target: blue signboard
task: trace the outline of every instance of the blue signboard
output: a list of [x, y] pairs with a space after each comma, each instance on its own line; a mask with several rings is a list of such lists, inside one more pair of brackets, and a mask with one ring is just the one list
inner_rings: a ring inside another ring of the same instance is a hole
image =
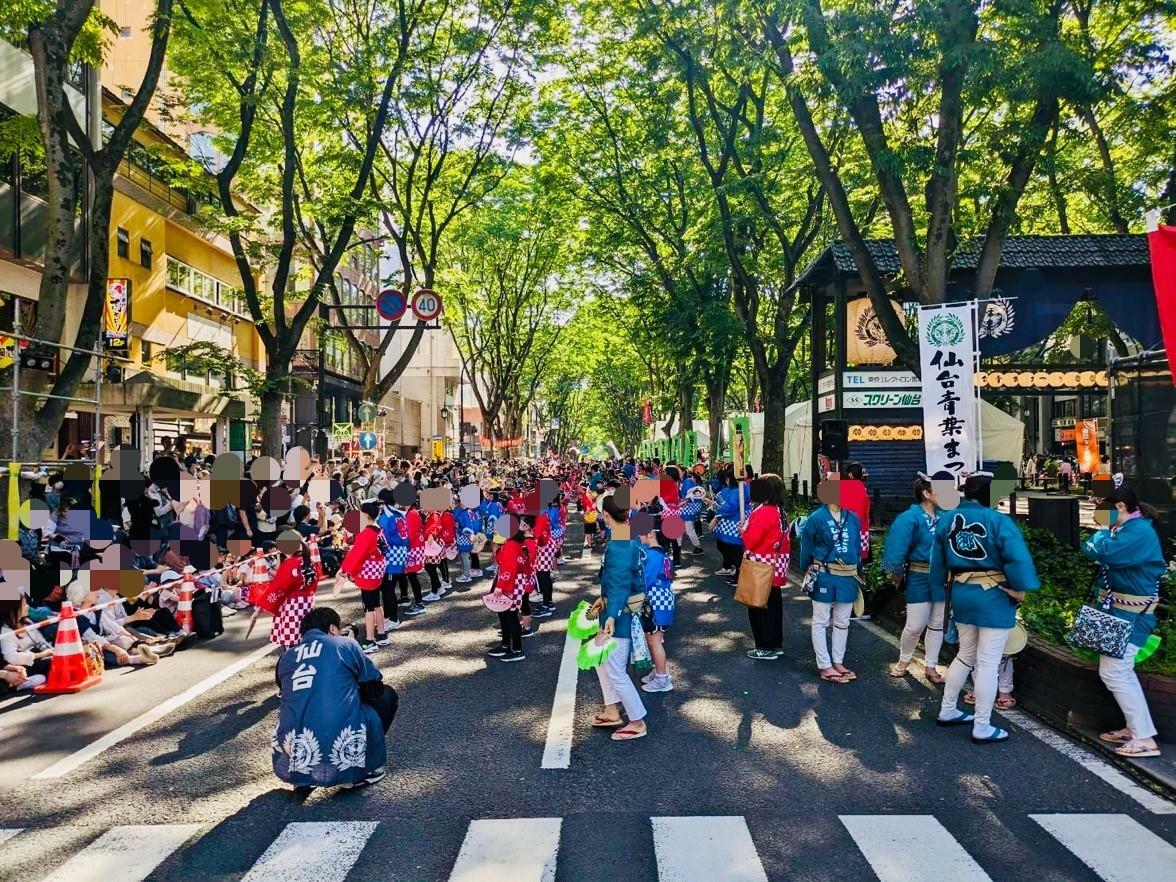
[[375, 432], [366, 431], [359, 434], [359, 447], [363, 450], [374, 450], [378, 444], [378, 438]]

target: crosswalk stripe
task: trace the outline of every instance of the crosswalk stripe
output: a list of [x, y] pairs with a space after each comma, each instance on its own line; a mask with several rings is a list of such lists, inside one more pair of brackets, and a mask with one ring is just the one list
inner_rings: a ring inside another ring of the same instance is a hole
[[683, 817], [652, 817], [651, 821], [659, 882], [767, 882], [767, 877], [744, 818], [740, 816], [687, 816]]
[[43, 882], [141, 882], [163, 861], [194, 835], [200, 825], [130, 825], [113, 827], [68, 860], [47, 877]]
[[562, 818], [520, 818], [516, 819], [484, 819], [471, 822], [449, 878], [451, 882], [554, 882]]
[[839, 817], [881, 882], [940, 882], [945, 878], [955, 882], [993, 882], [951, 834], [932, 815], [844, 815]]
[[14, 837], [22, 832], [21, 828], [11, 828], [7, 829], [0, 829], [0, 844]]
[[378, 826], [378, 822], [297, 822], [288, 824], [246, 875], [241, 882], [343, 882], [359, 857], [368, 840]]
[[1125, 814], [1036, 814], [1029, 816], [1107, 882], [1152, 882], [1157, 879], [1170, 878], [1176, 867], [1176, 848]]

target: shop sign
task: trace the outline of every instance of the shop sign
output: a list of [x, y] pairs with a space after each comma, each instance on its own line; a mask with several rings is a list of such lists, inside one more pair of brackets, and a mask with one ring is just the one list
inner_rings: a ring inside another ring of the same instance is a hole
[[900, 391], [896, 390], [880, 390], [878, 391], [860, 391], [844, 392], [842, 398], [843, 407], [849, 409], [911, 408], [918, 408], [922, 406], [922, 392], [917, 390]]
[[883, 388], [919, 388], [920, 380], [913, 372], [905, 371], [847, 371], [842, 374], [843, 389], [858, 388], [878, 389]]

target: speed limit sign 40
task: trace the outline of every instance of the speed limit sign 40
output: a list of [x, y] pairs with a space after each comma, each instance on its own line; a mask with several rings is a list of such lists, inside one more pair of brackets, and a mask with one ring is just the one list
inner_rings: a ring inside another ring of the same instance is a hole
[[437, 318], [443, 309], [440, 294], [430, 289], [422, 289], [416, 291], [412, 299], [411, 308], [418, 321], [426, 322]]

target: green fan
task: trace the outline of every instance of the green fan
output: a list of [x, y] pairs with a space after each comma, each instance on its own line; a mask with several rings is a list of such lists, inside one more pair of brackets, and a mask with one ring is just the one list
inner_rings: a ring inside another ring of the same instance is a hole
[[598, 646], [594, 640], [587, 640], [581, 645], [577, 659], [577, 665], [580, 670], [591, 670], [605, 661], [617, 648], [616, 639], [610, 638], [603, 644]]
[[568, 622], [568, 633], [575, 639], [586, 640], [595, 636], [600, 627], [599, 619], [590, 619], [587, 614], [590, 607], [587, 601], [582, 600], [571, 612]]
[[1160, 646], [1162, 639], [1159, 635], [1153, 633], [1148, 638], [1144, 645], [1138, 651], [1134, 659], [1135, 664], [1141, 664], [1151, 657]]

